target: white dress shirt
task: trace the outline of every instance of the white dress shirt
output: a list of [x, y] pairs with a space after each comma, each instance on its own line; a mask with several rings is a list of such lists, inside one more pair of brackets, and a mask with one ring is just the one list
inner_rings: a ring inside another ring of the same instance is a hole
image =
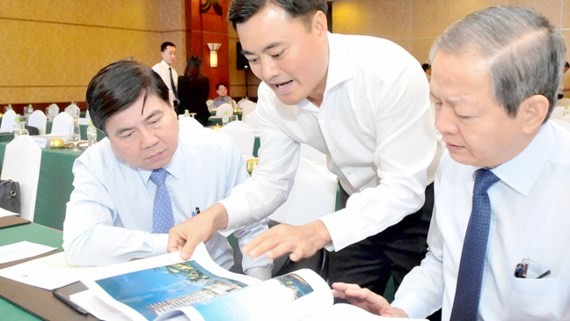
[[422, 206], [427, 179], [426, 169], [434, 159], [436, 142], [433, 120], [430, 116], [427, 80], [417, 60], [403, 49], [390, 41], [372, 37], [329, 34], [330, 60], [323, 102], [319, 108], [306, 99], [296, 105], [284, 105], [265, 83], [259, 84], [257, 110], [261, 126], [260, 162], [251, 180], [233, 190], [230, 198], [222, 201], [228, 211], [230, 228], [268, 216], [285, 201], [292, 186], [299, 159], [300, 142], [309, 145], [326, 154], [328, 168], [338, 176], [343, 187], [351, 195], [346, 208], [322, 218], [332, 238], [332, 245], [326, 248], [337, 250], [376, 234], [400, 221], [407, 215], [416, 211]]
[[[158, 73], [163, 80], [166, 85], [171, 93], [173, 93], [173, 90], [171, 85], [169, 68], [173, 69], [172, 70], [172, 75], [174, 83], [177, 89], [178, 89], [178, 75], [175, 69], [163, 60], [159, 63], [155, 64], [152, 68], [156, 73]], [[177, 95], [172, 97], [177, 97], [178, 93], [175, 94]]]
[[[492, 211], [489, 239], [479, 307], [479, 319], [484, 320], [570, 320], [570, 212], [570, 131], [547, 122], [525, 150], [511, 160], [495, 168], [491, 171], [500, 178], [499, 182], [490, 187], [489, 194]], [[475, 167], [460, 164], [451, 159], [446, 151], [442, 159], [435, 180], [435, 208], [428, 236], [429, 252], [419, 267], [414, 268], [404, 279], [392, 304], [403, 309], [413, 318], [422, 318], [442, 306], [442, 320], [449, 320], [454, 298], [464, 237], [471, 211]], [[515, 266], [526, 258], [532, 260], [528, 279], [514, 277]], [[550, 275], [540, 279], [535, 277], [548, 270], [552, 271]]]
[[[133, 168], [118, 160], [113, 153], [109, 140], [106, 138], [85, 151], [75, 162], [73, 169], [74, 177], [74, 188], [67, 206], [66, 218], [64, 224], [64, 247], [68, 261], [73, 265], [106, 265], [166, 253], [168, 234], [152, 234], [153, 208], [156, 186], [150, 179], [151, 171]], [[166, 183], [171, 200], [175, 225], [189, 219], [197, 207], [204, 210], [220, 199], [226, 197], [231, 189], [248, 177], [239, 150], [228, 135], [205, 129], [191, 131], [191, 135], [181, 130], [178, 147], [170, 163], [164, 167], [168, 172]], [[216, 233], [205, 245], [213, 259], [222, 267], [231, 268], [233, 264], [233, 252], [226, 238]], [[241, 246], [268, 228], [265, 220], [234, 232]], [[258, 268], [270, 270], [273, 262], [265, 258], [254, 260], [244, 255], [243, 268], [246, 273]]]

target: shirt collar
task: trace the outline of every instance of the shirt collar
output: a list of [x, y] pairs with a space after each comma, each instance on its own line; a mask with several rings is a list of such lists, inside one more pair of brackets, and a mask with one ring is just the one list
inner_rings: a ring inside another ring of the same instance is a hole
[[[172, 176], [176, 179], [180, 178], [182, 174], [182, 170], [185, 166], [189, 166], [188, 161], [185, 161], [181, 155], [180, 147], [181, 141], [179, 138], [177, 149], [174, 154], [171, 160], [168, 164], [163, 167], [168, 173], [168, 174]], [[150, 176], [153, 170], [147, 170], [139, 169], [139, 172], [143, 180], [148, 185], [150, 181]]]
[[553, 129], [551, 123], [547, 123], [542, 126], [537, 134], [526, 148], [514, 158], [492, 170], [503, 182], [521, 194], [527, 196], [535, 183], [539, 177], [543, 167], [548, 159], [553, 147], [553, 142], [555, 138]]
[[[345, 44], [342, 41], [342, 35], [335, 34], [328, 32], [327, 36], [329, 48], [329, 60], [327, 72], [326, 86], [324, 96], [332, 88], [349, 79], [353, 78], [354, 74], [354, 68]], [[313, 105], [309, 100], [305, 98], [298, 105], [300, 108], [319, 113], [321, 109]]]
[[354, 77], [355, 70], [349, 53], [347, 44], [343, 42], [343, 35], [333, 34], [329, 32], [327, 35], [328, 36], [329, 50], [329, 60], [327, 78], [325, 93], [330, 89], [345, 81]]

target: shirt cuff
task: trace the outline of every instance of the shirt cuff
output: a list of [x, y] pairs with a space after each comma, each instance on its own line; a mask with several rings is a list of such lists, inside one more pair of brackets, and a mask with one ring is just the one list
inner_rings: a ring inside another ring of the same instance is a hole
[[418, 297], [407, 295], [409, 296], [401, 295], [397, 295], [397, 296], [390, 305], [393, 307], [399, 308], [406, 312], [409, 318], [418, 319], [423, 319], [428, 315], [429, 311], [425, 305], [421, 303]]
[[152, 256], [163, 254], [167, 253], [168, 239], [169, 234], [165, 233], [159, 233], [161, 234], [153, 233], [149, 233], [151, 239], [152, 249]]
[[227, 212], [228, 218], [228, 225], [226, 230], [234, 230], [242, 227], [248, 218], [247, 211], [239, 210], [247, 207], [247, 200], [239, 197], [231, 197], [225, 199], [218, 202], [224, 206]]
[[262, 280], [266, 280], [271, 279], [272, 275], [272, 273], [271, 269], [267, 268], [259, 267], [253, 267], [244, 272], [246, 273], [245, 274], [256, 278]]

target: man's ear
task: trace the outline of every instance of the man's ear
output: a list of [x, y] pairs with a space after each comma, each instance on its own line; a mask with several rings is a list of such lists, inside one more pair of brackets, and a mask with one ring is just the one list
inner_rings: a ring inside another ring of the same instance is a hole
[[523, 125], [523, 131], [528, 134], [535, 132], [542, 125], [546, 118], [548, 114], [549, 108], [549, 100], [545, 96], [541, 95], [533, 95], [523, 101], [519, 110], [519, 117], [522, 117]]
[[324, 12], [323, 12], [319, 10], [314, 15], [312, 23], [312, 27], [313, 31], [318, 33], [319, 35], [324, 34], [326, 34], [328, 30], [327, 18]]

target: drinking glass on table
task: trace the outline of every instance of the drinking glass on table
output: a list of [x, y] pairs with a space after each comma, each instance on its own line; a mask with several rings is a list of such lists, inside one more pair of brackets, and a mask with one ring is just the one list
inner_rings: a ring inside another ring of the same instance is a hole
[[252, 175], [252, 173], [258, 164], [259, 163], [259, 159], [256, 157], [251, 158], [246, 160], [246, 169], [250, 176]]
[[13, 131], [14, 137], [16, 137], [22, 135], [29, 135], [29, 131], [25, 128], [26, 122], [21, 120], [20, 120], [19, 116], [17, 119], [16, 117], [16, 122], [14, 126], [14, 133]]

